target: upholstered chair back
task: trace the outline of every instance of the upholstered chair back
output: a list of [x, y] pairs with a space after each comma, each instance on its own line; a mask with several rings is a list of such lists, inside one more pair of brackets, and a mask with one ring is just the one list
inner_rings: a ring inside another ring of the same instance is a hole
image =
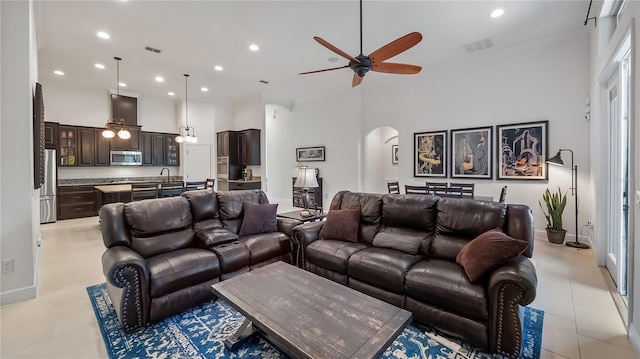
[[247, 202], [255, 204], [268, 204], [269, 202], [265, 193], [260, 190], [244, 190], [240, 191], [222, 191], [217, 193], [217, 199], [220, 219], [224, 227], [238, 235], [243, 219], [243, 203]]
[[193, 228], [196, 233], [205, 230], [209, 230], [224, 227], [220, 218], [217, 197], [216, 193], [209, 189], [204, 189], [202, 190], [194, 190], [185, 192], [181, 195], [187, 199], [190, 205], [193, 221]]

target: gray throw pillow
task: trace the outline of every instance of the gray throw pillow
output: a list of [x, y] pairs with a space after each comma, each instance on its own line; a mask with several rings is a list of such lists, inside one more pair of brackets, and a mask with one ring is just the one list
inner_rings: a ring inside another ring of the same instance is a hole
[[374, 238], [373, 242], [373, 246], [383, 248], [388, 248], [404, 252], [410, 254], [417, 254], [420, 248], [421, 244], [421, 239], [417, 237], [411, 236], [395, 233], [388, 233], [382, 232], [377, 234]]
[[255, 234], [277, 232], [277, 208], [278, 204], [256, 204], [247, 202], [243, 202], [243, 221], [239, 233], [240, 236], [245, 236]]

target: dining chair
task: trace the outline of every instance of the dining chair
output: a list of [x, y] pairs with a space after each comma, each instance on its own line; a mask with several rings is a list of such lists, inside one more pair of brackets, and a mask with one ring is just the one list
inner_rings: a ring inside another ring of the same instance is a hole
[[448, 188], [448, 183], [446, 182], [431, 182], [427, 181], [426, 183], [427, 193], [430, 194], [435, 194], [436, 190], [441, 193], [445, 192], [446, 188]]
[[159, 183], [155, 182], [151, 182], [147, 183], [135, 183], [131, 184], [131, 200], [136, 201], [146, 199], [158, 198], [159, 192]]
[[400, 194], [399, 186], [399, 182], [395, 181], [397, 182], [389, 182], [387, 183], [388, 187], [388, 193], [393, 194]]
[[197, 190], [206, 188], [206, 181], [187, 181], [185, 187], [185, 191]]
[[499, 201], [500, 203], [504, 203], [506, 199], [507, 190], [507, 186], [505, 186], [501, 189], [500, 198], [499, 196]]
[[405, 185], [405, 194], [421, 194], [426, 195], [427, 193], [427, 187], [421, 186], [419, 186]]
[[205, 188], [208, 189], [214, 189], [215, 179], [207, 178], [205, 182]]
[[462, 198], [463, 194], [462, 188], [460, 187], [450, 187], [434, 186], [433, 189], [433, 195], [434, 195], [445, 198]]
[[462, 195], [461, 196], [465, 198], [469, 198], [473, 199], [474, 197], [474, 190], [475, 184], [473, 183], [450, 183], [449, 187], [452, 188], [461, 188]]
[[165, 182], [160, 185], [159, 196], [160, 197], [168, 197], [179, 196], [185, 190], [184, 183], [185, 182]]

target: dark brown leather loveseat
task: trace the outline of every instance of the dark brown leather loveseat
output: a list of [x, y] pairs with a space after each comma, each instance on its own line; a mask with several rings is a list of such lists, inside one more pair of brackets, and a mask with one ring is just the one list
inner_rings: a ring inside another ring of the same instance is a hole
[[[330, 209], [360, 208], [360, 216], [357, 243], [318, 237], [324, 222], [305, 223], [294, 228], [294, 239], [297, 243], [300, 267], [405, 309], [411, 311], [415, 322], [437, 328], [444, 332], [461, 338], [469, 344], [512, 358], [518, 357], [522, 342], [521, 309], [535, 299], [537, 283], [535, 268], [529, 260], [533, 252], [534, 232], [532, 212], [528, 206], [423, 195], [368, 194], [342, 191], [333, 198]], [[503, 265], [479, 280], [471, 282], [461, 265], [456, 263], [456, 257], [464, 245], [479, 235], [497, 227], [501, 228], [505, 234], [528, 243], [526, 250], [514, 260]], [[418, 241], [415, 254], [373, 244], [377, 236], [400, 244]]]
[[103, 206], [99, 212], [101, 229], [104, 243], [107, 249], [101, 258], [108, 292], [124, 331], [131, 331], [150, 323], [159, 321], [215, 297], [210, 287], [214, 283], [279, 260], [292, 263], [290, 237], [292, 228], [302, 222], [286, 219], [277, 218], [277, 232], [255, 234], [239, 236], [244, 217], [243, 203], [267, 204], [268, 200], [264, 192], [256, 190], [225, 192], [215, 192], [211, 189], [185, 192], [181, 197], [154, 199], [126, 203], [114, 203]]

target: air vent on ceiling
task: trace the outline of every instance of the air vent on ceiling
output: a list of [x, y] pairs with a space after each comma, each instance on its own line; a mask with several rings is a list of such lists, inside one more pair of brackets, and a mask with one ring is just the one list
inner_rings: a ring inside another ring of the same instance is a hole
[[493, 41], [489, 38], [485, 38], [485, 39], [480, 40], [470, 43], [464, 44], [463, 46], [468, 53], [471, 53], [483, 50], [494, 47]]
[[269, 83], [269, 81], [263, 80], [259, 80], [260, 83], [267, 84]]
[[156, 53], [160, 53], [161, 51], [162, 50], [158, 49], [147, 46], [146, 48], [145, 46], [145, 50]]

